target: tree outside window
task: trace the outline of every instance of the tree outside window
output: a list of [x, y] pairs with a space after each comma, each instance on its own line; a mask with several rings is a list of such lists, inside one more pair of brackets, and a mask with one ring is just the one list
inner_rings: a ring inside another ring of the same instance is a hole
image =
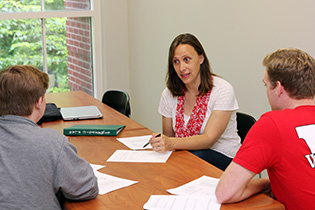
[[[48, 73], [50, 77], [50, 85], [49, 92], [57, 92], [75, 90], [82, 90], [93, 96], [93, 82], [91, 50], [91, 46], [90, 17], [51, 17], [47, 18], [33, 18], [1, 19], [0, 22], [0, 70], [9, 66], [18, 64], [23, 65], [33, 65]], [[60, 11], [65, 10], [70, 11], [89, 10], [89, 0], [5, 0], [0, 2], [0, 13], [15, 13], [17, 12], [22, 14], [47, 11]]]

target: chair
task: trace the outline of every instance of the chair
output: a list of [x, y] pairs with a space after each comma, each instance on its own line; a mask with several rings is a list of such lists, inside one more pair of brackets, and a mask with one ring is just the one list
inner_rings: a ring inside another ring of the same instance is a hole
[[[242, 144], [245, 138], [245, 137], [250, 129], [254, 124], [256, 121], [256, 119], [250, 115], [245, 113], [237, 112], [236, 115], [238, 135], [240, 136], [241, 140], [241, 144]], [[262, 178], [262, 174], [260, 172], [258, 175], [259, 178]]]
[[244, 140], [247, 133], [255, 122], [256, 122], [256, 119], [250, 115], [245, 113], [237, 112], [236, 115], [237, 125], [238, 135], [239, 135], [241, 139], [241, 143], [243, 143]]
[[119, 90], [109, 90], [105, 92], [102, 98], [102, 102], [107, 105], [118, 111], [123, 114], [129, 117], [131, 113], [130, 108], [130, 98], [127, 92], [126, 92]]

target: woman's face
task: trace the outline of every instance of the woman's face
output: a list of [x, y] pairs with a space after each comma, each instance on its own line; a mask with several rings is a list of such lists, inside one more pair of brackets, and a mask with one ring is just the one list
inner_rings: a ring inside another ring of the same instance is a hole
[[178, 76], [183, 82], [186, 86], [189, 85], [195, 85], [199, 86], [200, 82], [200, 66], [203, 62], [204, 60], [204, 56], [202, 55], [198, 55], [198, 54], [192, 46], [188, 44], [179, 44], [175, 49], [173, 59], [173, 66]]

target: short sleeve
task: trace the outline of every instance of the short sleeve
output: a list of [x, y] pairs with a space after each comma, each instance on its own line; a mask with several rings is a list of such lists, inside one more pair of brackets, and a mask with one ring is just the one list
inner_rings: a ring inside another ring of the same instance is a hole
[[213, 101], [212, 106], [214, 106], [209, 109], [214, 110], [233, 111], [238, 109], [239, 107], [236, 98], [234, 90], [231, 84], [221, 78], [215, 77], [214, 81], [214, 85], [210, 99], [211, 100]]
[[166, 88], [165, 88], [161, 95], [159, 106], [158, 110], [161, 115], [168, 118], [172, 118], [172, 116], [173, 110], [176, 105], [177, 101], [177, 97], [173, 97], [173, 96], [170, 91]]
[[233, 161], [251, 171], [257, 174], [265, 169], [273, 167], [277, 162], [280, 158], [279, 154], [282, 154], [282, 148], [280, 138], [280, 134], [277, 127], [275, 123], [270, 117], [263, 115], [253, 126], [248, 133], [241, 147], [237, 153]]

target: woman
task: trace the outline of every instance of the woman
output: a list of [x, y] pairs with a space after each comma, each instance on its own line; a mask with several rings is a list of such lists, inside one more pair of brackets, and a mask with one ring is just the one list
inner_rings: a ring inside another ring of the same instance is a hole
[[174, 150], [189, 150], [194, 154], [223, 170], [227, 167], [236, 153], [240, 146], [240, 139], [237, 134], [236, 121], [236, 111], [238, 107], [233, 88], [229, 83], [211, 72], [209, 61], [201, 44], [196, 37], [190, 34], [181, 34], [175, 38], [170, 47], [169, 52], [168, 70], [166, 78], [167, 83], [167, 87], [162, 94], [159, 107], [159, 111], [162, 116], [163, 130], [163, 135], [158, 137], [155, 132], [150, 141], [154, 150], [161, 153]]

